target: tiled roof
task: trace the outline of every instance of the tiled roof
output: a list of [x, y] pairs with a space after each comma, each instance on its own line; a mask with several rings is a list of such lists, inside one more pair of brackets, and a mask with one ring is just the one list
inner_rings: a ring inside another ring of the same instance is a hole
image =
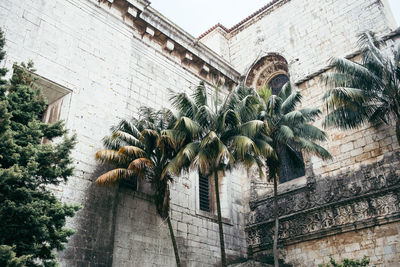
[[226, 27], [219, 23], [217, 23], [217, 24], [208, 29], [208, 30], [199, 36], [198, 39], [201, 39], [202, 38], [214, 30], [219, 27], [223, 29], [224, 31], [229, 32], [230, 32], [230, 29], [226, 28]]
[[206, 31], [197, 38], [200, 39], [204, 37], [218, 27], [220, 27], [226, 31], [228, 33], [238, 28], [242, 25], [267, 9], [272, 6], [276, 3], [280, 1], [281, 0], [273, 0], [266, 5], [256, 11], [230, 28], [229, 29], [223, 26], [222, 24], [218, 23]]

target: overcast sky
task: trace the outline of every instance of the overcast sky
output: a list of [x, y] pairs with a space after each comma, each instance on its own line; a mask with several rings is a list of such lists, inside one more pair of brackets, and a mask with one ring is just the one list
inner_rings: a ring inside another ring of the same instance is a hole
[[[229, 28], [271, 1], [269, 0], [194, 0], [150, 0], [152, 7], [159, 11], [168, 18], [182, 28], [191, 34], [197, 37], [218, 22]], [[400, 18], [400, 0], [389, 0], [394, 14], [399, 26]]]

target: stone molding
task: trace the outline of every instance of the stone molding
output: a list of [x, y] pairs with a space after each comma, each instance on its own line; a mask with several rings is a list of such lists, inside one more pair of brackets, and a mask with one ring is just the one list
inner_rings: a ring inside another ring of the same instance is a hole
[[[168, 57], [175, 57], [174, 61], [180, 61], [189, 71], [193, 72], [200, 77], [210, 83], [214, 83], [217, 81], [224, 81], [225, 85], [230, 88], [238, 84], [241, 74], [237, 71], [224, 59], [205, 45], [176, 25], [150, 6], [150, 2], [143, 0], [88, 0], [97, 3], [106, 10], [113, 9], [110, 13], [117, 15], [119, 12], [123, 21], [132, 27], [143, 37], [147, 35], [149, 41], [162, 48], [164, 54]], [[210, 71], [206, 73], [201, 69], [205, 65], [209, 66]], [[188, 60], [187, 54], [191, 55]]]
[[[279, 240], [282, 245], [287, 245], [331, 235], [379, 225], [400, 220], [400, 152], [396, 152], [390, 155], [386, 155], [381, 161], [364, 167], [357, 171], [349, 171], [336, 177], [309, 177], [306, 186], [284, 194], [280, 195], [278, 200], [280, 221], [279, 234]], [[255, 253], [272, 247], [274, 222], [273, 215], [273, 197], [268, 197], [250, 203], [251, 212], [249, 213], [246, 230], [248, 234], [248, 244]]]

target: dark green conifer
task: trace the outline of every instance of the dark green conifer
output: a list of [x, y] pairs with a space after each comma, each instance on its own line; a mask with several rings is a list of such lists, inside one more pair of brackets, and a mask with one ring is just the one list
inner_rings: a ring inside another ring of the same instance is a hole
[[[35, 83], [35, 77], [33, 73], [33, 63], [14, 65], [12, 78], [8, 83], [4, 78], [6, 69], [0, 69], [0, 204], [0, 258], [2, 266], [56, 266], [54, 251], [63, 249], [63, 245], [69, 236], [73, 234], [72, 230], [64, 228], [66, 217], [74, 216], [77, 206], [63, 204], [48, 190], [47, 185], [56, 185], [66, 180], [73, 173], [72, 162], [70, 153], [75, 143], [75, 137], [67, 137], [63, 123], [47, 124], [40, 121], [47, 105], [39, 87]], [[0, 30], [0, 62], [4, 57], [4, 39], [3, 34]], [[58, 137], [64, 139], [57, 142], [44, 144], [43, 139], [53, 140]]]

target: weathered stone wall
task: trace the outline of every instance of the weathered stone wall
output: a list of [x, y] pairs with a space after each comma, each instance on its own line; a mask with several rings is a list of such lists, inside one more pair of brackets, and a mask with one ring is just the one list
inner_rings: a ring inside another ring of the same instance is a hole
[[[365, 28], [387, 34], [389, 28], [381, 2], [372, 0], [340, 1], [285, 0], [230, 33], [229, 46], [219, 33], [209, 37], [210, 46], [218, 48], [215, 53], [196, 41], [149, 7], [145, 9], [146, 2], [141, 0], [39, 0], [1, 0], [0, 5], [0, 25], [6, 33], [7, 68], [15, 61], [33, 60], [40, 75], [73, 91], [62, 100], [61, 115], [70, 131], [77, 134], [78, 143], [73, 155], [77, 171], [67, 184], [53, 189], [62, 201], [81, 204], [84, 208], [67, 224], [78, 231], [59, 256], [62, 266], [174, 266], [174, 256], [166, 225], [157, 215], [147, 195], [134, 192], [127, 188], [99, 188], [92, 182], [101, 171], [94, 160], [93, 153], [102, 148], [101, 139], [109, 133], [109, 127], [122, 118], [135, 115], [138, 106], [147, 105], [157, 108], [168, 105], [168, 89], [188, 92], [201, 80], [224, 81], [230, 88], [257, 58], [271, 52], [279, 53], [288, 60], [291, 79], [296, 81], [325, 66], [328, 57], [346, 55], [355, 51], [356, 34]], [[389, 178], [398, 177], [399, 173], [392, 174], [387, 166], [382, 177], [370, 166], [398, 164], [398, 147], [393, 128], [374, 129], [369, 126], [353, 131], [328, 130], [329, 142], [324, 144], [335, 158], [325, 163], [313, 157], [307, 159], [307, 175], [280, 187], [283, 215], [281, 236], [285, 242], [286, 259], [298, 265], [306, 257], [314, 257], [311, 251], [316, 244], [331, 244], [327, 253], [340, 254], [335, 242], [343, 237], [356, 237], [358, 225], [369, 234], [358, 250], [357, 241], [350, 241], [344, 251], [357, 258], [363, 246], [375, 264], [385, 264], [399, 259], [398, 249], [391, 238], [398, 235], [398, 224], [392, 223], [398, 219], [398, 184], [393, 184]], [[223, 179], [221, 192], [226, 246], [229, 258], [245, 257], [247, 244], [260, 252], [270, 243], [271, 216], [268, 197], [261, 199], [268, 186], [257, 180], [261, 189], [254, 194], [247, 230], [249, 236], [246, 244], [245, 215], [249, 209], [250, 189], [246, 173], [238, 169]], [[198, 178], [196, 174], [181, 176], [172, 187], [171, 216], [183, 262], [188, 266], [207, 266], [218, 265], [220, 258], [216, 215], [201, 211], [198, 206]], [[303, 105], [309, 107], [322, 107], [321, 96], [325, 90], [316, 77], [300, 84], [304, 99]], [[339, 217], [341, 211], [359, 210], [352, 218]], [[369, 191], [357, 191], [366, 182], [376, 186]], [[326, 252], [322, 252], [311, 265], [326, 260]], [[329, 220], [312, 220], [312, 216], [328, 216]], [[340, 235], [331, 229], [350, 227]], [[230, 60], [239, 71], [234, 70], [221, 56]], [[340, 199], [329, 198], [331, 188]], [[291, 231], [293, 225], [303, 227], [297, 232]], [[358, 198], [349, 199], [354, 189]], [[366, 168], [370, 179], [364, 179]], [[311, 199], [310, 192], [317, 194]]]
[[[328, 135], [328, 141], [322, 144], [331, 154], [333, 158], [327, 161], [323, 161], [316, 157], [310, 157], [310, 168], [313, 174], [319, 176], [337, 176], [344, 172], [351, 171], [357, 171], [363, 166], [375, 163], [383, 158], [384, 155], [399, 151], [400, 148], [395, 135], [395, 127], [386, 125], [377, 128], [367, 123], [366, 125], [354, 130], [344, 130], [333, 128], [325, 129]], [[302, 107], [313, 107], [318, 108], [324, 111], [323, 116], [314, 124], [322, 129], [322, 120], [326, 114], [326, 111], [322, 101], [322, 97], [327, 89], [321, 81], [319, 75], [299, 85], [299, 89], [303, 96]], [[393, 48], [398, 46], [400, 39], [397, 37], [393, 39], [387, 40], [382, 49], [387, 54], [392, 57]], [[359, 60], [357, 57], [352, 60]]]
[[[148, 201], [150, 197], [141, 193], [137, 193], [128, 188], [121, 188], [118, 195], [118, 205], [116, 213], [115, 239], [113, 266], [175, 266], [175, 259], [166, 221], [164, 221], [157, 215], [155, 206]], [[220, 253], [218, 233], [217, 215], [199, 210], [198, 201], [198, 173], [191, 173], [178, 178], [171, 188], [171, 219], [177, 241], [179, 251], [183, 266], [220, 266]], [[245, 214], [248, 210], [249, 199], [246, 172], [238, 170], [228, 173], [222, 182], [221, 195], [224, 235], [228, 258], [233, 260], [247, 256], [246, 236], [244, 228], [245, 222]]]
[[[208, 79], [211, 74], [226, 81], [236, 75], [234, 70], [230, 73], [221, 74], [214, 68], [232, 69], [212, 52], [200, 45], [189, 44], [190, 38], [182, 34], [172, 25], [166, 34], [176, 31], [175, 42], [171, 52], [171, 43], [166, 47], [166, 38], [155, 26], [169, 24], [149, 11], [145, 15], [146, 20], [158, 19], [152, 28], [155, 34], [140, 32], [140, 26], [147, 30], [144, 20], [131, 18], [123, 11], [128, 9], [125, 1], [117, 0], [112, 4], [106, 1], [72, 0], [44, 0], [38, 1], [22, 0], [18, 1], [4, 0], [0, 2], [0, 27], [5, 31], [7, 56], [6, 65], [10, 69], [13, 62], [32, 59], [35, 63], [38, 74], [73, 91], [63, 99], [61, 115], [71, 133], [77, 134], [78, 143], [72, 154], [75, 161], [76, 171], [66, 184], [53, 189], [62, 201], [79, 204], [84, 207], [67, 225], [77, 231], [68, 244], [66, 250], [59, 254], [62, 266], [174, 266], [174, 258], [168, 232], [149, 202], [127, 189], [100, 188], [92, 182], [101, 171], [94, 160], [94, 153], [102, 147], [102, 138], [109, 133], [109, 127], [123, 118], [135, 115], [139, 106], [146, 105], [156, 108], [168, 106], [169, 90], [190, 92], [199, 82], [201, 78]], [[188, 183], [182, 178], [174, 186], [171, 193], [173, 226], [180, 244], [181, 258], [190, 265], [200, 264], [209, 266], [218, 263], [220, 256], [215, 216], [210, 214], [199, 214], [196, 204], [197, 176]], [[227, 218], [225, 227], [228, 256], [246, 256], [244, 221], [246, 198], [242, 197], [244, 180], [237, 180], [238, 176], [226, 177], [226, 183], [230, 188], [229, 204], [225, 198], [224, 210]], [[205, 59], [210, 74], [202, 68]], [[206, 58], [212, 55], [214, 60]], [[185, 51], [184, 46], [191, 48]]]
[[201, 42], [203, 43], [221, 56], [230, 63], [230, 50], [229, 43], [227, 38], [228, 34], [225, 30], [218, 26], [214, 29], [214, 30], [206, 35], [202, 38], [201, 37]]
[[[384, 125], [378, 128], [367, 125], [359, 129], [346, 131], [335, 129], [327, 129], [328, 141], [322, 144], [332, 154], [333, 158], [325, 162], [315, 157], [308, 157], [306, 176], [278, 186], [279, 195], [280, 237], [286, 261], [297, 266], [316, 266], [320, 263], [327, 262], [331, 253], [336, 259], [353, 258], [362, 258], [363, 253], [370, 258], [373, 265], [386, 266], [390, 263], [397, 263], [400, 255], [391, 245], [398, 243], [394, 239], [398, 238], [399, 210], [399, 175], [400, 151], [393, 126]], [[262, 183], [256, 184], [254, 179], [252, 201], [247, 230], [249, 237], [248, 243], [259, 257], [268, 253], [272, 243], [273, 229], [272, 198], [271, 187]], [[315, 107], [323, 109], [321, 98], [326, 89], [320, 82], [320, 75], [300, 85], [299, 88], [304, 96], [303, 107]], [[397, 37], [387, 41], [383, 49], [390, 56], [392, 47], [397, 47], [399, 42]], [[386, 243], [381, 242], [386, 238], [390, 241], [385, 253], [383, 251]], [[359, 236], [359, 231], [370, 233], [366, 238]], [[316, 122], [317, 127], [322, 127], [322, 119]], [[322, 248], [316, 250], [317, 245]], [[353, 238], [348, 240], [342, 238]]]
[[398, 266], [400, 259], [400, 244], [399, 240], [400, 234], [400, 223], [397, 222], [350, 232], [336, 235], [321, 239], [309, 241], [298, 244], [287, 246], [282, 253], [286, 254], [286, 260], [294, 266], [303, 267], [318, 266], [318, 264], [329, 263], [329, 255], [333, 255], [334, 259], [339, 262], [346, 258], [351, 259], [361, 259], [365, 256], [369, 257], [371, 262], [371, 266], [381, 267], [394, 266]]
[[258, 57], [273, 52], [283, 55], [289, 63], [291, 79], [296, 81], [326, 65], [328, 59], [334, 56], [344, 56], [354, 51], [358, 33], [365, 30], [372, 30], [382, 34], [390, 31], [388, 21], [381, 1], [371, 0], [342, 0], [338, 1], [324, 0], [319, 1], [309, 0], [280, 0], [273, 6], [232, 32], [229, 41], [231, 63], [240, 73], [245, 74]]

